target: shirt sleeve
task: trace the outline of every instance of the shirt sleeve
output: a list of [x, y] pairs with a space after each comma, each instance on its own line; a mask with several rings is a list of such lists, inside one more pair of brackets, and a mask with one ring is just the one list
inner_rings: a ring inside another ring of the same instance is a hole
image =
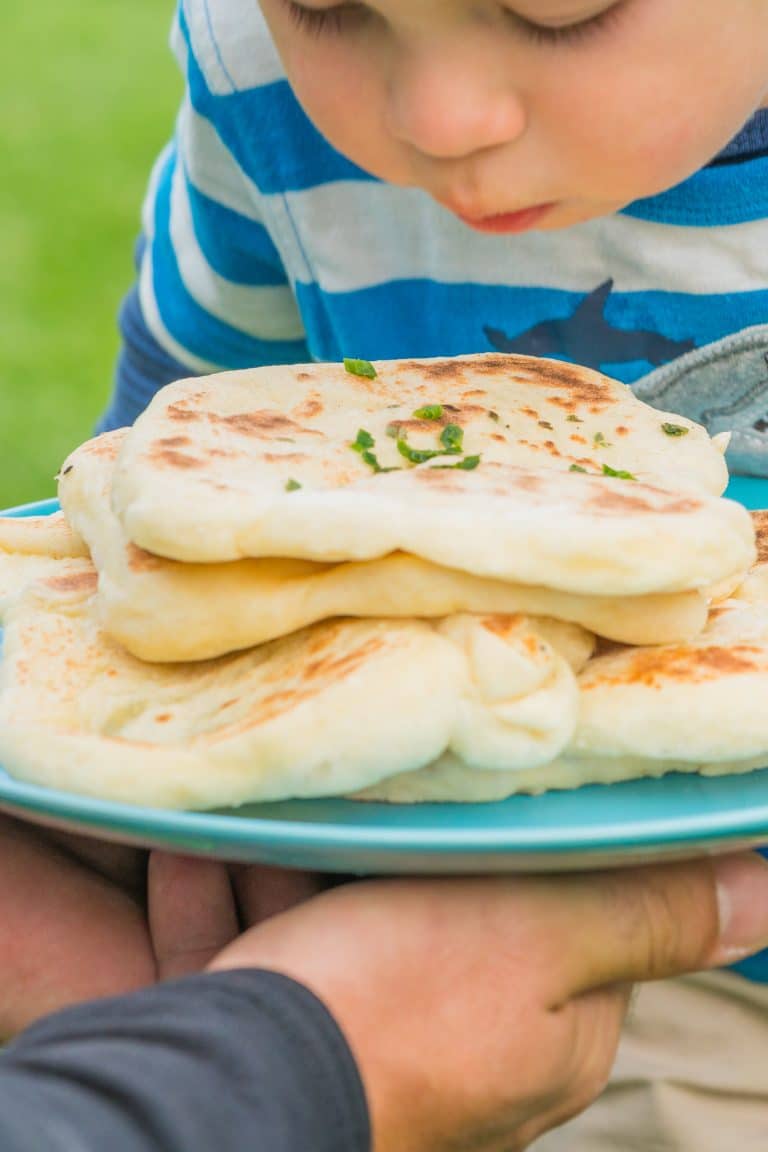
[[281, 975], [256, 969], [194, 976], [116, 999], [96, 1001], [59, 1013], [31, 1027], [0, 1055], [0, 1147], [5, 1152], [45, 1149], [49, 1152], [148, 1152], [282, 1152], [369, 1152], [370, 1130], [364, 1091], [354, 1059], [341, 1031], [323, 1004], [305, 987]]
[[259, 93], [274, 86], [262, 83], [264, 44], [253, 34], [242, 47], [243, 68], [236, 85], [226, 70], [220, 77], [214, 66], [221, 58], [211, 24], [195, 3], [179, 7], [171, 40], [184, 77], [185, 91], [173, 139], [154, 165], [143, 208], [137, 284], [124, 303], [120, 325], [123, 344], [110, 411], [102, 422], [101, 430], [131, 422], [156, 390], [171, 379], [263, 364], [298, 363], [311, 359], [294, 289], [282, 255], [280, 233], [286, 229], [284, 202], [266, 176], [275, 147], [260, 111]]

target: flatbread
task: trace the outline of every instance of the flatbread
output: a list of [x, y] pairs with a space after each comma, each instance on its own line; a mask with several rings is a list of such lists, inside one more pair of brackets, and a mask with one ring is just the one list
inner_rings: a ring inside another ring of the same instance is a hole
[[36, 579], [58, 571], [62, 559], [88, 556], [88, 551], [84, 542], [71, 528], [61, 512], [47, 516], [25, 517], [0, 517], [0, 620], [9, 602], [27, 584]]
[[87, 541], [99, 573], [99, 613], [104, 628], [135, 655], [151, 662], [206, 659], [274, 639], [317, 621], [340, 615], [360, 617], [442, 617], [456, 612], [513, 613], [549, 616], [576, 623], [597, 634], [627, 643], [655, 643], [692, 637], [704, 627], [707, 613], [707, 596], [697, 591], [630, 597], [593, 597], [493, 580], [446, 568], [401, 552], [367, 562], [327, 565], [296, 559], [255, 559], [208, 565], [174, 562], [150, 554], [127, 540], [109, 502], [115, 459], [126, 435], [123, 429], [88, 441], [69, 457], [60, 480], [59, 495], [68, 518]]
[[[446, 360], [376, 363], [376, 379], [353, 375], [334, 364], [262, 368], [175, 383], [162, 390], [128, 433], [115, 470], [112, 502], [128, 539], [151, 553], [186, 562], [218, 562], [250, 557], [287, 557], [329, 562], [370, 560], [400, 550], [440, 565], [496, 579], [590, 595], [637, 595], [704, 588], [748, 569], [754, 558], [751, 524], [743, 507], [718, 498], [728, 479], [722, 454], [702, 428], [642, 405], [624, 385], [565, 363], [495, 355]], [[449, 468], [467, 457], [444, 455], [417, 465], [407, 463], [387, 430], [406, 435], [410, 449], [439, 448], [448, 424], [463, 429], [462, 452], [482, 459], [475, 469]], [[439, 419], [414, 418], [426, 406], [439, 406]], [[639, 479], [602, 474], [603, 466]]]
[[541, 792], [555, 788], [573, 788], [589, 783], [608, 783], [640, 777], [659, 777], [673, 771], [718, 775], [745, 772], [768, 764], [768, 585], [768, 513], [754, 513], [761, 559], [737, 595], [712, 608], [705, 632], [686, 644], [634, 648], [615, 646], [593, 656], [579, 675], [579, 721], [568, 748], [547, 765], [518, 772], [471, 771], [450, 753], [426, 768], [381, 781], [358, 798], [393, 802], [497, 800], [517, 792]]
[[320, 624], [239, 655], [206, 662], [150, 665], [135, 659], [100, 630], [93, 607], [98, 574], [88, 560], [67, 561], [68, 571], [30, 584], [8, 605], [0, 679], [0, 761], [12, 775], [34, 783], [131, 804], [176, 808], [203, 808], [298, 796], [334, 795], [363, 788], [390, 774], [426, 765], [450, 749], [474, 766], [545, 763], [567, 744], [576, 722], [578, 700], [574, 674], [592, 651], [592, 637], [572, 625], [517, 617], [456, 616], [431, 624], [421, 621], [337, 620]]
[[733, 594], [736, 598], [754, 601], [763, 601], [768, 602], [768, 510], [755, 510], [751, 514], [756, 537], [757, 561], [745, 579]]

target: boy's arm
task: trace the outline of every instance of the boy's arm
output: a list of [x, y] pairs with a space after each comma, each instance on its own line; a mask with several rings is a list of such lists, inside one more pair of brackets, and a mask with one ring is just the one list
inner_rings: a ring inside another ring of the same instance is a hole
[[[137, 283], [124, 302], [120, 315], [121, 349], [111, 403], [99, 430], [130, 424], [163, 384], [184, 377], [263, 364], [296, 363], [311, 360], [292, 282], [284, 265], [283, 246], [292, 229], [284, 196], [275, 193], [270, 176], [277, 127], [243, 112], [242, 99], [250, 93], [217, 73], [218, 53], [206, 21], [189, 27], [180, 6], [172, 42], [185, 79], [185, 92], [172, 144], [160, 155], [152, 172], [142, 214], [142, 233], [137, 248]], [[260, 91], [265, 67], [257, 37], [241, 47], [243, 56], [254, 58], [241, 82]]]
[[255, 970], [190, 977], [123, 998], [86, 1004], [36, 1024], [0, 1056], [0, 1147], [6, 1152], [32, 1149], [125, 1152], [235, 1152], [249, 1147], [264, 1152], [290, 1152], [311, 1148], [315, 1152], [367, 1152], [370, 1140], [367, 1109], [360, 1077], [346, 1041], [328, 1011], [312, 993], [286, 976]]

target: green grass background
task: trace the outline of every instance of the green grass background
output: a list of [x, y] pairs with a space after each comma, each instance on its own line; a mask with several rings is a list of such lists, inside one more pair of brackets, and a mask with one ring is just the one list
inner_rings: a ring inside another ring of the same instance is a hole
[[115, 316], [121, 297], [133, 280], [132, 252], [145, 185], [153, 159], [171, 132], [182, 81], [167, 44], [174, 0], [1, 0], [0, 23], [0, 508], [54, 494], [54, 476], [65, 453], [88, 436], [108, 397], [117, 346]]

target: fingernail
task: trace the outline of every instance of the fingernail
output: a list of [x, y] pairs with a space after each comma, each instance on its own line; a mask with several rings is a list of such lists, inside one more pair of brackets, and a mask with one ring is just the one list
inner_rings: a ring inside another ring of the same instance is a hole
[[740, 855], [713, 859], [716, 878], [720, 927], [720, 938], [716, 960], [719, 964], [732, 964], [768, 946], [768, 861], [754, 852]]

